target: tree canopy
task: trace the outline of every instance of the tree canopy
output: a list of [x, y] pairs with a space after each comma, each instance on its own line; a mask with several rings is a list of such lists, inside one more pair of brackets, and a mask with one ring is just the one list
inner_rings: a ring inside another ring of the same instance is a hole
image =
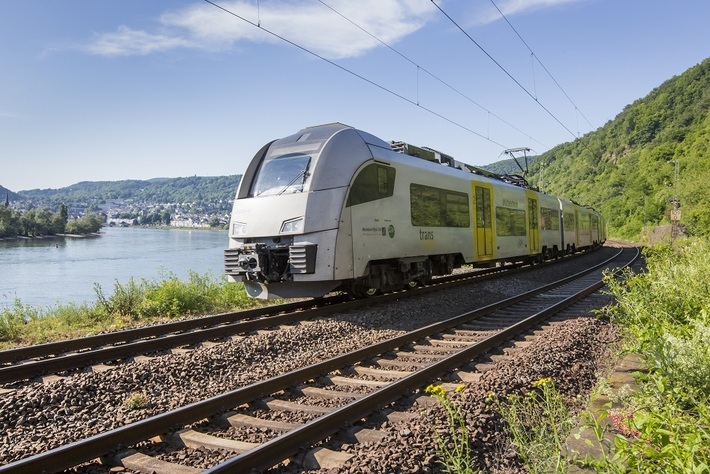
[[710, 58], [683, 73], [667, 81], [646, 96], [627, 106], [617, 117], [598, 129], [572, 142], [562, 144], [541, 155], [531, 168], [532, 174], [527, 181], [538, 184], [541, 163], [544, 167], [544, 191], [550, 194], [564, 196], [599, 209], [607, 220], [611, 234], [623, 237], [638, 237], [643, 226], [653, 226], [669, 222], [670, 198], [680, 198], [682, 214], [681, 222], [693, 235], [710, 235], [710, 113]]

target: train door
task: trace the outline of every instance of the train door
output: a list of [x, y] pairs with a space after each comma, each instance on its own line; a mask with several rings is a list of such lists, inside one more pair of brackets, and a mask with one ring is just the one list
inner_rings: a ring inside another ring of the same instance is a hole
[[528, 197], [528, 225], [529, 229], [528, 233], [529, 245], [530, 254], [536, 254], [540, 253], [540, 239], [539, 216], [538, 200], [536, 196], [534, 197]]
[[493, 258], [494, 254], [494, 245], [492, 217], [492, 187], [474, 184], [475, 208], [475, 234], [476, 260], [487, 260]]

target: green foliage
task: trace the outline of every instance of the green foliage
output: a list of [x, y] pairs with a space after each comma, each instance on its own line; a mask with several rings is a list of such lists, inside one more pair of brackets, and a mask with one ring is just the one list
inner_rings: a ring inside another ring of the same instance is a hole
[[532, 389], [523, 395], [511, 395], [505, 400], [496, 402], [496, 409], [505, 422], [509, 434], [518, 454], [530, 473], [567, 473], [567, 461], [563, 453], [566, 439], [573, 427], [574, 421], [561, 395], [556, 389], [551, 378], [543, 378], [534, 382]]
[[125, 399], [123, 403], [123, 407], [127, 410], [136, 410], [146, 408], [149, 404], [148, 398], [146, 394], [142, 392], [133, 392]]
[[173, 274], [164, 275], [160, 280], [149, 281], [144, 279], [138, 281], [131, 279], [125, 284], [115, 282], [113, 295], [106, 297], [100, 285], [95, 284], [98, 303], [105, 313], [120, 317], [135, 320], [167, 317], [171, 318], [193, 314], [202, 314], [214, 311], [219, 311], [248, 306], [250, 302], [241, 285], [227, 283], [225, 276], [217, 280], [208, 273], [202, 275], [190, 270], [188, 281], [183, 281]]
[[217, 279], [208, 273], [201, 275], [191, 271], [188, 280], [183, 282], [170, 273], [157, 280], [130, 280], [125, 283], [115, 282], [113, 295], [106, 295], [100, 285], [95, 284], [96, 304], [67, 304], [43, 309], [22, 304], [16, 299], [14, 305], [0, 310], [0, 342], [5, 342], [4, 346], [20, 344], [34, 344], [67, 337], [73, 337], [130, 326], [138, 322], [149, 322], [198, 314], [216, 313], [249, 308], [263, 304], [262, 300], [254, 300], [246, 295], [242, 284], [228, 283], [225, 275]]
[[37, 318], [37, 312], [32, 308], [22, 304], [19, 299], [15, 299], [13, 305], [8, 308], [3, 308], [0, 312], [0, 341], [5, 340], [10, 340], [18, 338], [22, 333], [24, 325], [29, 321]]
[[[483, 169], [498, 174], [524, 175], [521, 167], [525, 168], [525, 158], [521, 156], [517, 159], [517, 163], [515, 159], [509, 159], [503, 160], [487, 165], [480, 167]], [[537, 156], [528, 156], [527, 161], [528, 168], [529, 170], [539, 157]], [[520, 154], [516, 154], [517, 158]]]
[[20, 221], [19, 214], [12, 210], [3, 206], [0, 206], [0, 238], [5, 237], [14, 237], [20, 233]]
[[134, 180], [87, 182], [82, 182], [60, 189], [40, 189], [21, 191], [20, 196], [42, 204], [53, 208], [63, 202], [88, 202], [105, 201], [109, 199], [132, 200], [136, 202], [165, 203], [192, 203], [199, 207], [207, 203], [224, 203], [224, 209], [229, 210], [240, 180], [240, 175], [205, 177], [196, 176], [179, 178], [163, 178], [144, 181]]
[[[560, 145], [541, 155], [531, 167], [530, 184], [541, 186], [546, 193], [567, 197], [599, 209], [607, 220], [609, 232], [613, 235], [629, 238], [638, 238], [643, 227], [670, 223], [666, 213], [670, 208], [668, 201], [670, 197], [681, 198], [682, 222], [692, 235], [710, 236], [710, 155], [710, 58], [682, 74], [667, 81], [645, 97], [627, 106], [613, 121], [575, 141]], [[677, 184], [675, 174], [675, 161], [679, 170]], [[544, 183], [539, 182], [542, 168]]]
[[[30, 237], [54, 235], [64, 233], [67, 227], [67, 208], [63, 203], [55, 214], [51, 214], [46, 208], [35, 208], [22, 212], [16, 211], [10, 208], [0, 207], [0, 237], [14, 237], [18, 235]], [[87, 233], [85, 232], [74, 232], [77, 233]]]
[[89, 213], [75, 220], [68, 221], [65, 226], [66, 233], [73, 234], [86, 234], [99, 232], [103, 224], [103, 219], [98, 215]]
[[629, 350], [639, 352], [651, 370], [642, 382], [641, 389], [627, 405], [624, 416], [614, 420], [614, 427], [619, 434], [616, 439], [616, 460], [634, 472], [710, 472], [710, 350], [707, 343], [710, 333], [710, 280], [706, 277], [710, 272], [710, 239], [700, 239], [685, 243], [677, 248], [662, 246], [645, 250], [648, 272], [636, 275], [628, 275], [624, 281], [609, 278], [607, 282], [617, 300], [617, 304], [610, 313], [612, 321], [622, 326], [627, 334]]

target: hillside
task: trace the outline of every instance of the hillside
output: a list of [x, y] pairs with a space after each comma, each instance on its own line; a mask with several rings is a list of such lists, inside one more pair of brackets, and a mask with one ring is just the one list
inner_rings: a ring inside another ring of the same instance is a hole
[[192, 203], [196, 204], [224, 202], [229, 208], [234, 197], [240, 178], [239, 175], [204, 177], [197, 176], [180, 178], [159, 178], [148, 180], [132, 180], [89, 182], [82, 182], [60, 189], [37, 189], [18, 192], [22, 199], [30, 200], [37, 205], [42, 205], [49, 208], [54, 208], [62, 203], [89, 202], [112, 200], [129, 200], [156, 204], [163, 203]]
[[11, 201], [16, 201], [21, 199], [21, 197], [17, 194], [0, 185], [0, 204], [4, 204], [7, 198]]
[[[495, 162], [484, 166], [479, 166], [481, 168], [494, 173], [504, 175], [502, 174], [524, 175], [518, 164], [519, 163], [525, 169], [525, 160], [521, 155], [518, 159], [518, 163], [513, 159], [512, 158]], [[528, 169], [531, 169], [533, 164], [539, 158], [536, 156], [528, 156], [527, 159]]]
[[539, 183], [540, 165], [544, 164], [545, 191], [552, 194], [566, 196], [579, 202], [591, 205], [600, 210], [607, 219], [611, 235], [626, 237], [638, 237], [643, 227], [668, 223], [669, 197], [680, 198], [682, 215], [681, 222], [692, 235], [710, 235], [710, 82], [710, 58], [664, 83], [646, 96], [629, 105], [614, 119], [599, 129], [571, 142], [560, 145], [541, 155], [535, 165], [531, 166], [530, 183]]

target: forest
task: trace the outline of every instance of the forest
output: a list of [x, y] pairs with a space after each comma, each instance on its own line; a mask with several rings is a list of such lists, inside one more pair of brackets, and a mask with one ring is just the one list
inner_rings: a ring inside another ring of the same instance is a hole
[[208, 177], [198, 176], [174, 178], [157, 178], [149, 180], [134, 180], [82, 182], [60, 189], [35, 189], [18, 192], [19, 197], [47, 207], [53, 208], [63, 203], [74, 202], [90, 202], [112, 200], [132, 200], [136, 202], [142, 202], [158, 204], [163, 203], [191, 203], [196, 204], [226, 202], [231, 209], [231, 201], [234, 197], [240, 179], [238, 175]]
[[671, 78], [642, 98], [627, 106], [617, 117], [598, 129], [572, 142], [562, 144], [539, 156], [532, 166], [528, 181], [536, 185], [541, 184], [545, 192], [570, 198], [582, 204], [590, 205], [601, 211], [606, 219], [610, 235], [628, 238], [639, 238], [643, 229], [669, 223], [670, 200], [674, 198], [680, 201], [681, 224], [689, 235], [704, 236], [710, 235], [710, 116], [710, 58], [677, 76]]

